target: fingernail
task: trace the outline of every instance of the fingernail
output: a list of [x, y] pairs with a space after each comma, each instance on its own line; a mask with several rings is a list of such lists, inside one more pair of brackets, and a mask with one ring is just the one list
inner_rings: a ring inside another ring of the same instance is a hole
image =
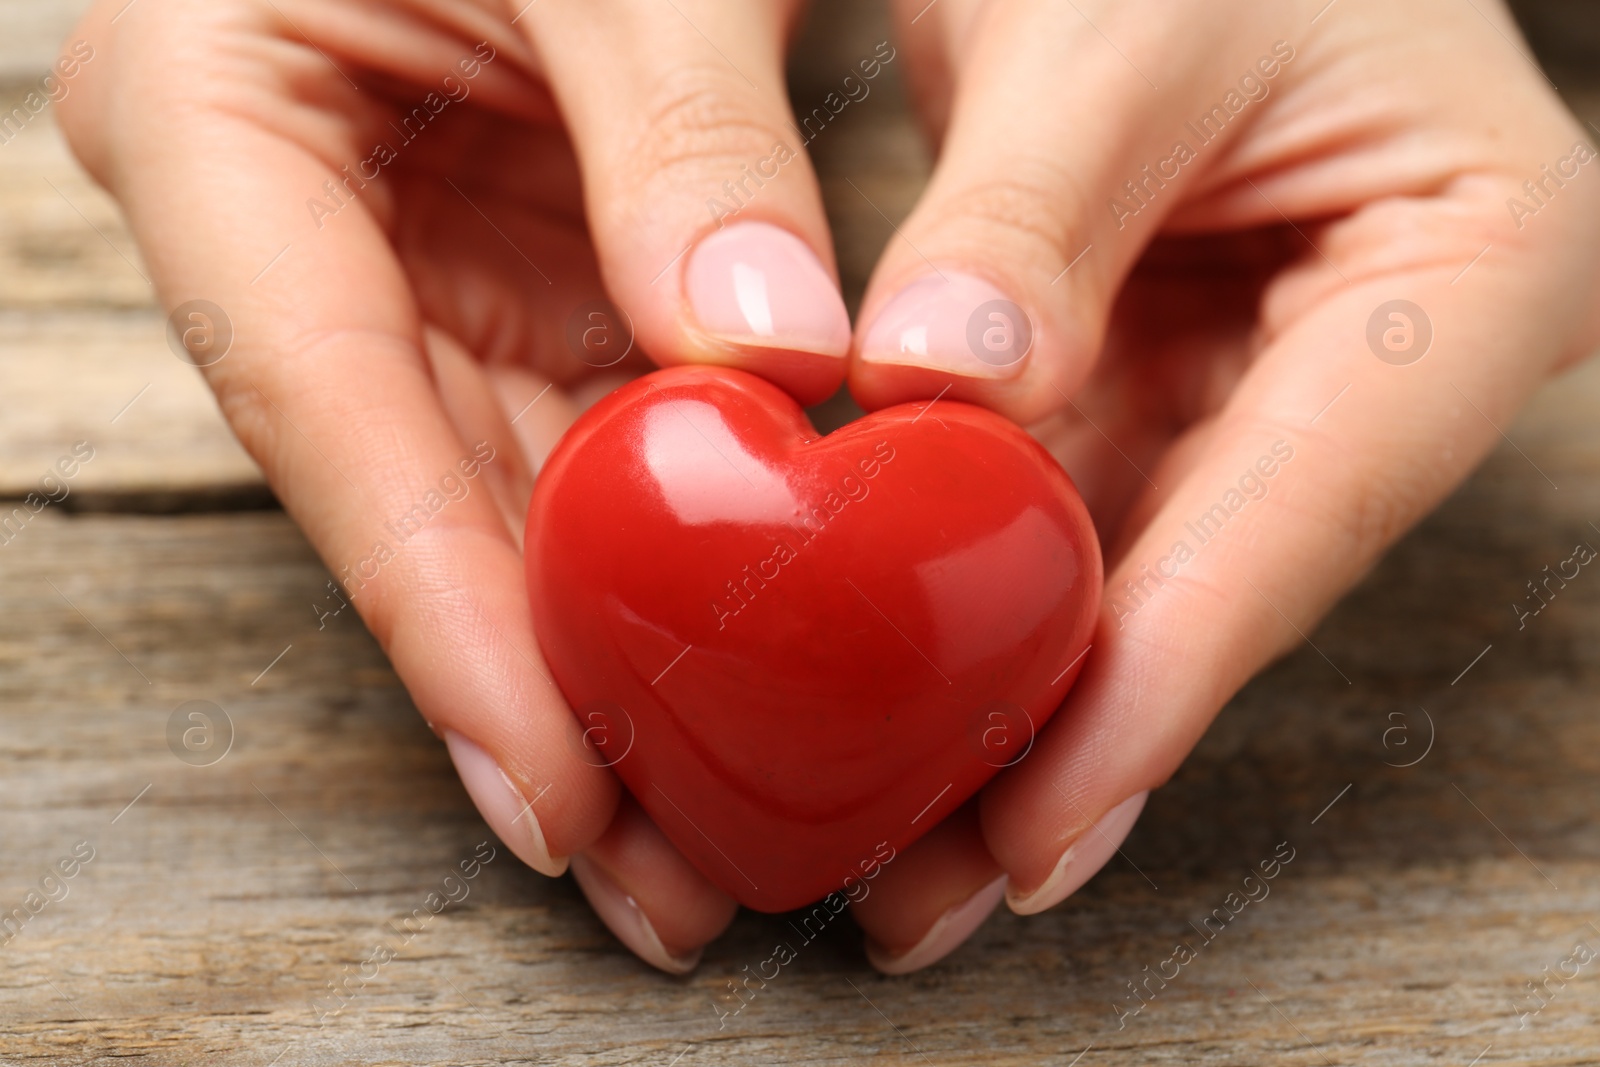
[[521, 791], [488, 752], [459, 733], [446, 729], [444, 736], [450, 756], [471, 798], [493, 830], [514, 853], [532, 868], [550, 877], [558, 877], [566, 871], [569, 859], [551, 857], [537, 816]]
[[572, 873], [591, 905], [608, 928], [632, 951], [647, 963], [670, 974], [681, 975], [692, 971], [701, 958], [703, 948], [684, 956], [674, 956], [668, 953], [648, 918], [635, 900], [624, 891], [600, 866], [583, 856], [572, 856]]
[[964, 902], [951, 908], [941, 915], [918, 943], [906, 952], [895, 956], [869, 938], [866, 944], [866, 954], [871, 965], [884, 974], [902, 975], [921, 969], [939, 961], [964, 942], [988, 917], [1004, 895], [1007, 879], [1003, 874]]
[[914, 281], [881, 308], [861, 344], [861, 359], [866, 363], [923, 367], [981, 379], [1006, 380], [1020, 374], [1032, 345], [1033, 327], [1027, 314], [989, 281], [954, 271]]
[[1019, 893], [1014, 888], [1007, 891], [1007, 904], [1018, 915], [1031, 915], [1052, 907], [1080, 888], [1114, 855], [1133, 827], [1148, 797], [1148, 791], [1144, 791], [1116, 805], [1066, 849], [1045, 881], [1031, 892]]
[[848, 352], [851, 333], [848, 314], [834, 280], [807, 244], [791, 233], [769, 223], [751, 221], [735, 223], [704, 237], [692, 252], [686, 270], [686, 289], [691, 308], [702, 330], [725, 340], [752, 346], [804, 351], [843, 358]]

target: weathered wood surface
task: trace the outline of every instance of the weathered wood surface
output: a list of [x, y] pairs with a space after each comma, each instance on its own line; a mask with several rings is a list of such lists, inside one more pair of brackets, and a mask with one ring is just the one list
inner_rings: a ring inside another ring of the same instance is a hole
[[0, 498], [17, 497], [37, 488], [41, 478], [77, 441], [89, 442], [95, 454], [71, 479], [71, 507], [191, 507], [201, 499], [213, 502], [267, 497], [259, 469], [238, 444], [219, 414], [213, 396], [194, 367], [175, 357], [167, 345], [165, 319], [155, 310], [76, 309], [26, 312], [0, 309], [0, 401], [4, 458], [0, 463]]
[[0, 0], [0, 26], [5, 30], [0, 35], [0, 81], [11, 82], [32, 80], [45, 67], [82, 12], [89, 6], [89, 0]]
[[[0, 147], [0, 375], [0, 499], [21, 496], [36, 487], [43, 473], [78, 440], [91, 442], [96, 454], [73, 480], [74, 491], [106, 501], [154, 503], [186, 496], [219, 500], [264, 495], [259, 469], [234, 440], [196, 369], [173, 354], [137, 250], [111, 199], [86, 176], [71, 158], [48, 106]], [[6, 113], [27, 92], [26, 84], [0, 89], [0, 113]], [[45, 64], [54, 53], [53, 42], [38, 63]], [[6, 70], [7, 55], [0, 51], [0, 71]]]
[[[501, 855], [338, 1015], [319, 1022], [317, 999], [366, 957], [488, 833], [368, 635], [347, 615], [318, 632], [312, 608], [327, 574], [282, 514], [63, 516], [46, 511], [0, 552], [0, 810], [5, 813], [0, 906], [9, 911], [82, 839], [95, 859], [0, 952], [0, 1061], [102, 1063], [132, 1055], [163, 1063], [519, 1062], [686, 1063], [852, 1063], [876, 1055], [932, 1062], [1060, 1063], [1093, 1045], [1083, 1063], [1466, 1063], [1492, 1045], [1483, 1063], [1594, 1063], [1599, 984], [1588, 969], [1520, 1030], [1514, 1007], [1525, 984], [1584, 942], [1600, 948], [1600, 829], [1594, 819], [1600, 763], [1600, 582], [1586, 572], [1520, 634], [1509, 607], [1530, 575], [1566, 556], [1600, 516], [1600, 367], [1545, 397], [1511, 435], [1562, 488], [1555, 492], [1509, 447], [1390, 557], [1314, 637], [1352, 685], [1306, 648], [1256, 681], [1228, 709], [1174, 782], [1157, 793], [1120, 859], [1061, 910], [1026, 921], [1002, 912], [948, 962], [913, 978], [884, 980], [867, 970], [847, 921], [831, 929], [722, 1030], [715, 1009], [727, 981], [792, 934], [782, 919], [744, 914], [688, 980], [669, 980], [632, 960], [591, 915], [569, 881], [548, 882]], [[1111, 1006], [1206, 915], [1285, 839], [1297, 853], [1273, 886], [1121, 1031]], [[173, 710], [189, 700], [214, 702], [232, 721], [232, 748], [213, 766], [187, 766], [167, 746]]]
[[[0, 154], [0, 497], [17, 497], [80, 437], [97, 443], [67, 508], [49, 507], [0, 550], [0, 915], [15, 909], [81, 841], [95, 856], [0, 948], [0, 1063], [289, 1065], [367, 1063], [748, 1064], [892, 1062], [1031, 1064], [1568, 1064], [1600, 1062], [1600, 961], [1587, 965], [1534, 1016], [1524, 984], [1558, 968], [1580, 940], [1600, 950], [1600, 581], [1587, 570], [1520, 633], [1510, 607], [1528, 581], [1600, 530], [1600, 364], [1546, 390], [1510, 434], [1528, 458], [1505, 446], [1312, 635], [1352, 686], [1306, 647], [1261, 677], [1231, 704], [1171, 785], [1157, 792], [1120, 858], [1063, 908], [1026, 921], [1002, 911], [946, 963], [907, 979], [882, 979], [866, 967], [847, 919], [812, 944], [723, 1029], [716, 1014], [728, 981], [791, 935], [783, 919], [743, 914], [689, 979], [667, 979], [633, 960], [589, 912], [569, 880], [545, 881], [501, 850], [462, 899], [431, 921], [334, 1016], [327, 986], [350, 975], [489, 833], [374, 644], [348, 612], [319, 631], [313, 608], [328, 574], [282, 513], [105, 514], [98, 508], [219, 507], [259, 482], [190, 369], [169, 353], [130, 241], [109, 204], [69, 163], [47, 113]], [[927, 162], [888, 83], [815, 144], [848, 290], [858, 293], [889, 225], [909, 207]], [[1273, 885], [1121, 1030], [1113, 1008], [1153, 968], [1284, 839], [1297, 854]], [[39, 67], [74, 6], [10, 2], [1, 7], [0, 79]], [[185, 701], [212, 702], [231, 722], [232, 745], [214, 765], [190, 766], [169, 748], [168, 727]], [[821, 54], [794, 83], [797, 103], [822, 93], [853, 54]], [[1594, 94], [1573, 101], [1597, 120]]]

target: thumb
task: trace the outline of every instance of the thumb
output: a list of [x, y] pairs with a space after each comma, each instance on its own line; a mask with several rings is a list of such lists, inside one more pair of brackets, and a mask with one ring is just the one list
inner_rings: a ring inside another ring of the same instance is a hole
[[530, 6], [522, 20], [543, 62], [579, 158], [588, 219], [607, 289], [629, 320], [637, 343], [659, 363], [707, 362], [739, 367], [766, 376], [807, 404], [829, 396], [844, 379], [850, 334], [818, 186], [793, 124], [784, 88], [781, 58], [791, 3], [752, 4], [729, 0], [679, 0], [665, 4], [624, 4], [610, 0]]
[[[983, 404], [1028, 424], [1062, 404], [1087, 375], [1102, 342], [1115, 293], [1158, 228], [1203, 173], [1221, 160], [1225, 147], [1264, 107], [1259, 101], [1286, 79], [1288, 44], [1273, 58], [1274, 16], [1258, 18], [1250, 35], [1209, 11], [1165, 11], [1153, 19], [1146, 4], [1067, 4], [1030, 0], [1004, 5], [957, 0], [934, 9], [910, 31], [924, 48], [942, 52], [956, 79], [940, 161], [921, 200], [886, 248], [862, 305], [851, 390], [868, 409], [937, 394]], [[1159, 77], [1159, 90], [1140, 71]]]

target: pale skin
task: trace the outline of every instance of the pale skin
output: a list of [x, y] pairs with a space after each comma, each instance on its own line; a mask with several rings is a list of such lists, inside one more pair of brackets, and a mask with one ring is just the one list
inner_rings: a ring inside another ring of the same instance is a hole
[[[1006, 898], [1024, 914], [1057, 904], [1107, 860], [1149, 791], [1171, 776], [1225, 701], [1269, 661], [1290, 650], [1389, 545], [1470, 473], [1535, 388], [1600, 345], [1600, 160], [1531, 199], [1523, 186], [1595, 138], [1560, 106], [1497, 0], [1251, 2], [910, 0], [899, 5], [898, 58], [941, 154], [929, 187], [882, 254], [848, 344], [786, 347], [703, 329], [686, 297], [682, 252], [716, 229], [704, 201], [793, 130], [781, 70], [797, 7], [735, 0], [541, 0], [512, 22], [522, 3], [415, 0], [379, 5], [326, 0], [114, 0], [96, 5], [74, 33], [96, 48], [59, 112], [75, 151], [124, 207], [166, 307], [203, 296], [230, 314], [236, 347], [205, 373], [234, 429], [335, 574], [368, 556], [385, 520], [403, 512], [484, 439], [497, 449], [474, 490], [415, 537], [354, 600], [431, 726], [490, 755], [521, 796], [509, 806], [473, 795], [502, 839], [547, 873], [578, 855], [586, 893], [603, 882], [631, 902], [597, 910], [648, 963], [683, 971], [732, 918], [735, 903], [686, 863], [604, 770], [583, 762], [574, 719], [548, 678], [531, 627], [519, 549], [523, 514], [538, 465], [583, 406], [647, 363], [720, 362], [764, 373], [809, 402], [845, 380], [865, 407], [936, 396], [986, 405], [1031, 425], [1079, 482], [1107, 546], [1107, 605], [1082, 677], [1027, 758], [881, 872], [855, 911], [880, 967], [924, 966], [961, 943], [988, 911], [960, 906], [1007, 876]], [[956, 361], [872, 361], [871, 329], [895, 295], [936, 269], [984, 280], [1028, 312], [1035, 338], [1026, 358], [1001, 373]], [[494, 48], [462, 101], [319, 227], [305, 205], [341, 167], [367, 158], [389, 122], [485, 40]], [[1118, 592], [1170, 557], [1188, 522], [1211, 507], [1279, 440], [1295, 454], [1175, 579], [1133, 600]], [[801, 152], [742, 213], [793, 234], [833, 273], [830, 238], [813, 172]], [[622, 366], [597, 372], [564, 344], [567, 308], [604, 290], [632, 318], [639, 344]], [[1424, 359], [1396, 367], [1367, 348], [1368, 317], [1396, 297], [1424, 308], [1435, 335]], [[1186, 128], [1254, 72], [1264, 87], [1203, 147]], [[1123, 185], [1171, 158], [1179, 138], [1197, 150], [1136, 202]], [[1269, 78], [1257, 64], [1281, 41], [1293, 51]]]

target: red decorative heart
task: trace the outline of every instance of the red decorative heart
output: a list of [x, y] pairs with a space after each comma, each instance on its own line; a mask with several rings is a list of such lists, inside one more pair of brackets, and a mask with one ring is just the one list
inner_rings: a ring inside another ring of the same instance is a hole
[[716, 367], [677, 367], [643, 377], [598, 402], [567, 432], [539, 476], [528, 519], [525, 556], [536, 631], [546, 660], [594, 745], [662, 830], [707, 877], [748, 907], [774, 912], [800, 906], [876, 872], [877, 863], [925, 833], [1025, 750], [1073, 683], [1095, 623], [1102, 578], [1100, 551], [1086, 509], [1066, 473], [1026, 432], [991, 411], [948, 401], [883, 409], [822, 438], [793, 400], [759, 377]]

